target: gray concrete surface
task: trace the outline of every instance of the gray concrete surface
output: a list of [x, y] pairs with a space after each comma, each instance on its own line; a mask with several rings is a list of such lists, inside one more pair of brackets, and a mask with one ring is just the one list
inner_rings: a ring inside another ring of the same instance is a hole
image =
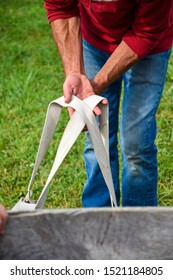
[[35, 212], [25, 213], [10, 213], [8, 222], [5, 233], [0, 239], [0, 259], [13, 260], [42, 259], [81, 260], [86, 259], [91, 260], [100, 259], [119, 260], [123, 259], [127, 260], [134, 259], [173, 259], [173, 208], [168, 208], [122, 208], [110, 209], [112, 208], [84, 209], [40, 210]]

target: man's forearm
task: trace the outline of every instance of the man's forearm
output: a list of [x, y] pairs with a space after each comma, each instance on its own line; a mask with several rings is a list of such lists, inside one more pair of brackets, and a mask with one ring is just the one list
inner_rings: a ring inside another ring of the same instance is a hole
[[[66, 19], [59, 19], [52, 22], [51, 25], [54, 39], [58, 49], [61, 57], [64, 70], [66, 76], [71, 73], [79, 73], [84, 74], [83, 54], [82, 49], [82, 42], [80, 25], [80, 21], [79, 17], [74, 17]], [[138, 56], [132, 51], [123, 40], [104, 65], [91, 82], [94, 89], [95, 93], [100, 95], [105, 89], [108, 86], [115, 80], [121, 76], [124, 73], [134, 64], [139, 60]]]
[[52, 22], [51, 25], [52, 30], [54, 39], [60, 54], [66, 77], [69, 73], [77, 72], [75, 73], [84, 73], [83, 59], [82, 48], [82, 42], [80, 25], [80, 21], [79, 17], [71, 17], [73, 18], [63, 19], [59, 19]]
[[139, 60], [138, 56], [132, 51], [124, 41], [121, 42], [121, 43], [112, 54], [110, 57], [101, 69], [96, 75], [92, 81], [92, 84], [95, 91], [95, 93], [100, 95], [105, 89], [109, 85], [123, 74], [133, 65]]

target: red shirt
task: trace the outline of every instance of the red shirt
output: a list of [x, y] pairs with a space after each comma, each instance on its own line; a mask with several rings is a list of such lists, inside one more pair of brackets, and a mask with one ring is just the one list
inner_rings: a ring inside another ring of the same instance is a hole
[[173, 43], [173, 0], [103, 0], [78, 0], [46, 0], [44, 5], [47, 10], [49, 22], [62, 18], [67, 18], [80, 15], [81, 21], [82, 34], [84, 39], [99, 49], [110, 53], [113, 52], [120, 42], [124, 40], [131, 49], [141, 58], [148, 54], [158, 53], [169, 49]]

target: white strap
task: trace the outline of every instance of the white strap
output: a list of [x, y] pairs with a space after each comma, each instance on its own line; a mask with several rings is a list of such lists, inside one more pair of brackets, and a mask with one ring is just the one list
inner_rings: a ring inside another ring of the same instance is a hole
[[112, 177], [110, 168], [109, 159], [108, 134], [108, 106], [104, 105], [102, 107], [102, 114], [100, 118], [100, 132], [99, 130], [95, 116], [92, 111], [94, 108], [103, 98], [95, 95], [89, 97], [82, 101], [73, 95], [72, 100], [69, 104], [64, 102], [64, 97], [59, 98], [50, 103], [48, 109], [46, 118], [36, 160], [31, 179], [28, 188], [28, 193], [24, 201], [30, 201], [31, 191], [31, 186], [37, 171], [42, 160], [49, 145], [57, 124], [60, 114], [62, 107], [71, 107], [76, 110], [68, 123], [61, 139], [54, 162], [48, 178], [44, 188], [36, 204], [36, 208], [43, 208], [46, 200], [47, 194], [49, 189], [49, 185], [54, 175], [65, 157], [86, 124], [93, 144], [93, 145], [98, 162], [104, 178], [109, 190], [112, 206], [117, 206]]

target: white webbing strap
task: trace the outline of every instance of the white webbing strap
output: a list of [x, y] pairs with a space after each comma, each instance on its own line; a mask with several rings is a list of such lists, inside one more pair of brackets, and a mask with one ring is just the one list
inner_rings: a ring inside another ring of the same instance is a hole
[[107, 105], [102, 105], [102, 114], [100, 118], [100, 131], [94, 114], [92, 111], [94, 108], [103, 98], [95, 95], [89, 97], [82, 101], [73, 95], [72, 100], [69, 104], [64, 102], [64, 97], [59, 98], [50, 103], [48, 109], [42, 135], [39, 146], [38, 152], [35, 163], [30, 182], [28, 188], [28, 193], [24, 200], [26, 201], [30, 201], [31, 191], [31, 186], [37, 171], [42, 160], [49, 145], [59, 119], [60, 114], [62, 107], [72, 107], [75, 111], [68, 123], [66, 127], [59, 145], [53, 165], [46, 183], [38, 200], [35, 208], [43, 208], [45, 203], [49, 188], [49, 185], [54, 175], [65, 157], [86, 124], [89, 132], [98, 162], [101, 170], [109, 191], [111, 200], [112, 206], [117, 206], [112, 177], [110, 168], [109, 159], [108, 136], [108, 110]]

